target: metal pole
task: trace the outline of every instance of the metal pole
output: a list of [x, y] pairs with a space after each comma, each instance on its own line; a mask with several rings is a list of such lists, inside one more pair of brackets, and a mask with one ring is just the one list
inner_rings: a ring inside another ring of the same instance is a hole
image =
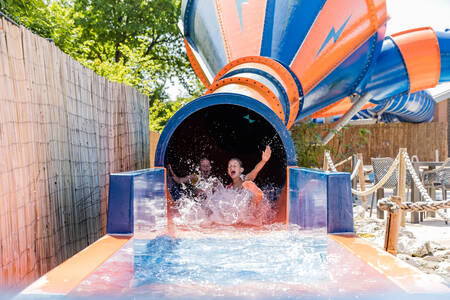
[[[333, 138], [336, 133], [337, 132], [341, 130], [351, 119], [356, 113], [360, 111], [363, 106], [368, 103], [372, 96], [370, 93], [366, 93], [363, 97], [358, 96], [360, 95], [355, 95], [351, 96], [352, 100], [352, 102], [355, 101], [351, 109], [346, 112], [343, 117], [340, 118], [337, 124], [333, 130], [323, 139], [322, 144], [325, 145]], [[360, 98], [357, 100], [355, 99]]]

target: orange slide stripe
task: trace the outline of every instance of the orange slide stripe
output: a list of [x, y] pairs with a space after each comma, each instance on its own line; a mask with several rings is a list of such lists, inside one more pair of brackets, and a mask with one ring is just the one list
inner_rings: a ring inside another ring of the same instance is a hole
[[[346, 97], [322, 109], [311, 115], [311, 118], [323, 118], [335, 116], [344, 114], [349, 110], [350, 110], [353, 105], [351, 102], [350, 97]], [[361, 110], [376, 106], [375, 104], [371, 103], [366, 103]]]
[[226, 78], [213, 83], [206, 93], [206, 94], [226, 92], [230, 92], [248, 96], [264, 104], [274, 111], [277, 116], [285, 123], [285, 119], [284, 112], [279, 100], [273, 92], [269, 88], [262, 84], [252, 79], [244, 77], [229, 77], [231, 78]]
[[401, 32], [391, 36], [399, 48], [405, 62], [410, 81], [410, 94], [424, 89], [435, 87], [438, 83], [440, 75], [440, 52], [437, 38], [432, 28], [428, 27], [424, 27]]
[[436, 279], [436, 278], [421, 272], [407, 263], [382, 250], [377, 248], [370, 243], [354, 235], [340, 235], [328, 234], [332, 239], [341, 245], [363, 261], [392, 281], [406, 292], [411, 293], [449, 293], [450, 289], [443, 284], [443, 280]]
[[210, 85], [210, 83], [201, 67], [196, 58], [191, 48], [191, 47], [185, 38], [184, 37], [184, 41], [187, 55], [193, 69], [195, 73], [202, 83], [208, 88]]
[[381, 13], [377, 10], [383, 10], [383, 3], [375, 3], [372, 1], [360, 2], [356, 3], [352, 0], [328, 0], [319, 14], [299, 51], [291, 64], [291, 68], [298, 77], [306, 94], [325, 77], [330, 73], [345, 59], [350, 55], [364, 42], [377, 31], [380, 25], [385, 23], [386, 19], [379, 19], [378, 16], [382, 16], [386, 17], [386, 13]]
[[[259, 55], [262, 39], [262, 35], [265, 16], [266, 4], [267, 0], [250, 0], [241, 3], [237, 1], [221, 0], [216, 0], [215, 3], [221, 26], [222, 34], [228, 58], [231, 61], [240, 57], [251, 55]], [[237, 7], [238, 4], [242, 7]]]
[[75, 288], [91, 273], [126, 243], [127, 243], [132, 236], [114, 236], [106, 235], [65, 261], [50, 271], [24, 290], [21, 294], [54, 294], [65, 295], [69, 293]]
[[289, 71], [279, 63], [267, 57], [255, 56], [248, 56], [239, 58], [229, 63], [219, 71], [214, 80], [214, 82], [219, 81], [222, 76], [231, 71], [246, 67], [258, 69], [266, 72], [278, 79], [285, 89], [289, 99], [290, 107], [290, 112], [288, 121], [286, 126], [288, 130], [294, 124], [299, 108], [299, 92], [295, 81]]

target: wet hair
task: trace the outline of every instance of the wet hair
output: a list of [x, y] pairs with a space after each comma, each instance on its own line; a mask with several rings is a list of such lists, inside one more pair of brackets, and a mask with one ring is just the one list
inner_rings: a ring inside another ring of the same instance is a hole
[[242, 161], [238, 158], [234, 157], [235, 158], [231, 158], [228, 163], [233, 160], [237, 161], [242, 169], [243, 165]]
[[210, 162], [211, 164], [211, 161], [206, 157], [201, 157], [199, 161], [200, 164], [203, 160], [206, 160]]

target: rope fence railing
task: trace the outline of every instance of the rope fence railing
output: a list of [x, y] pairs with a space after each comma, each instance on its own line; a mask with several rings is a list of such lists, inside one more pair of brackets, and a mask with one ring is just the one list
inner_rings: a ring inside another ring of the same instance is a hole
[[[450, 208], [450, 200], [436, 201], [431, 198], [418, 175], [405, 148], [401, 148], [397, 156], [381, 180], [379, 180], [370, 190], [365, 190], [362, 155], [358, 155], [358, 160], [352, 173], [351, 177], [352, 179], [358, 174], [360, 178], [360, 184], [361, 190], [352, 189], [352, 193], [358, 196], [366, 196], [375, 192], [382, 187], [398, 168], [398, 182], [397, 191], [398, 195], [384, 198], [378, 201], [378, 209], [388, 211], [388, 216], [386, 222], [385, 245], [385, 250], [393, 255], [397, 254], [398, 237], [401, 225], [404, 226], [406, 212], [435, 212], [448, 224], [449, 218], [444, 209]], [[416, 202], [405, 202], [406, 179], [407, 171], [411, 176], [412, 180], [420, 193], [421, 197], [424, 201]], [[329, 152], [327, 151], [324, 156], [324, 170], [337, 171]], [[439, 170], [443, 169], [449, 159], [447, 159]]]
[[[450, 208], [450, 200], [442, 201], [438, 202], [434, 201], [432, 203], [428, 202], [423, 202], [410, 203], [412, 202], [405, 203], [401, 202], [401, 197], [397, 196], [392, 196], [380, 200], [378, 204], [379, 208], [388, 212], [386, 224], [385, 241], [384, 246], [385, 250], [393, 255], [396, 255], [398, 250], [398, 238], [400, 230], [402, 212], [407, 212], [441, 211], [439, 210]], [[448, 219], [444, 222], [448, 225]]]
[[[398, 154], [394, 161], [384, 176], [373, 186], [369, 189], [365, 190], [364, 178], [360, 178], [360, 182], [361, 190], [351, 189], [352, 193], [357, 196], [366, 196], [375, 192], [383, 186], [399, 166], [402, 161], [405, 165], [406, 170], [410, 174], [413, 181], [419, 191], [424, 202], [429, 204], [435, 202], [430, 196], [416, 172], [405, 148], [400, 149]], [[334, 171], [332, 172], [337, 172], [335, 163], [334, 164], [329, 151], [326, 151], [324, 157], [324, 169]], [[363, 174], [363, 165], [362, 158], [358, 158], [358, 160], [353, 171], [352, 170], [351, 179], [353, 179], [358, 174]], [[437, 211], [437, 214], [446, 222], [448, 222], [449, 218], [445, 212], [441, 211]], [[406, 186], [398, 189], [399, 194], [405, 190]], [[407, 180], [403, 177], [404, 186]], [[441, 201], [437, 203], [443, 203]], [[406, 176], [406, 171], [404, 175]]]
[[442, 209], [450, 208], [450, 200], [436, 202], [435, 200], [433, 203], [423, 201], [414, 203], [410, 202], [402, 202], [398, 204], [391, 200], [391, 196], [378, 200], [378, 207], [383, 210], [393, 213], [399, 210], [410, 212], [415, 212], [436, 211]]
[[336, 168], [352, 160], [352, 156], [349, 156], [349, 157], [335, 164], [335, 166]]

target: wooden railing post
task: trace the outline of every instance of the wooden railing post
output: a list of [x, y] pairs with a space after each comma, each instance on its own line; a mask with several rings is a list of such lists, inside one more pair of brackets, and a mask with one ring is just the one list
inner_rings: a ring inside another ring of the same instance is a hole
[[323, 166], [323, 170], [326, 171], [329, 169], [328, 160], [326, 154], [330, 152], [327, 150], [325, 150], [324, 155]]
[[[364, 170], [363, 157], [362, 153], [358, 153], [357, 156], [358, 160], [360, 160], [360, 163], [358, 171], [358, 175], [360, 187], [362, 192], [366, 191], [365, 190], [365, 181]], [[367, 203], [366, 196], [361, 196], [362, 201], [362, 205], [365, 210], [367, 207]]]
[[[400, 209], [395, 212], [388, 211], [387, 221], [386, 222], [385, 245], [384, 247], [386, 251], [393, 255], [397, 255], [397, 248], [399, 231], [400, 227], [401, 217], [401, 213]], [[400, 197], [396, 196], [392, 196], [391, 200], [398, 204], [402, 203]]]
[[[406, 163], [403, 154], [406, 153], [406, 148], [400, 148], [399, 153], [400, 151], [399, 157], [400, 161], [399, 162], [398, 183], [398, 195], [400, 198], [401, 203], [406, 201], [405, 197], [406, 193]], [[405, 217], [406, 213], [404, 210], [401, 214], [401, 226], [404, 227], [405, 225]]]
[[[357, 164], [358, 159], [357, 154], [353, 154], [352, 157], [352, 168], [350, 169], [354, 170], [353, 169]], [[351, 185], [353, 189], [357, 190], [357, 185], [358, 179], [355, 175], [351, 182]], [[355, 200], [359, 197], [352, 193], [352, 197], [353, 201], [357, 201]]]

